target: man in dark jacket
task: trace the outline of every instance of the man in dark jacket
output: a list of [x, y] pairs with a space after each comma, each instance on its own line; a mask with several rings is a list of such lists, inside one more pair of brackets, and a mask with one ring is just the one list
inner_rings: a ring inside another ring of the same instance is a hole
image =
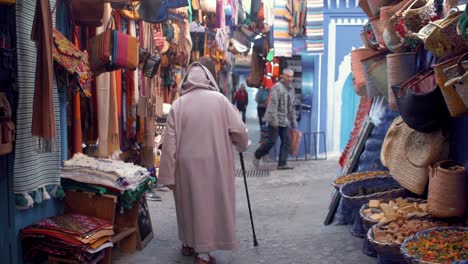
[[258, 168], [259, 164], [260, 158], [268, 154], [271, 148], [274, 147], [278, 136], [280, 137], [281, 143], [278, 164], [278, 169], [294, 169], [286, 164], [290, 145], [289, 129], [297, 127], [294, 102], [295, 98], [295, 91], [292, 85], [294, 74], [291, 69], [285, 69], [283, 72], [282, 79], [271, 88], [270, 100], [263, 120], [268, 123], [268, 139], [259, 146], [255, 153], [253, 161], [254, 165]]

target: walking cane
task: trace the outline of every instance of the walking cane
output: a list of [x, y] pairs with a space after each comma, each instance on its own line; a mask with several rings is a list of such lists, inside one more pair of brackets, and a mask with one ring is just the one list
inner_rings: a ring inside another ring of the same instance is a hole
[[254, 225], [251, 208], [249, 195], [246, 177], [245, 168], [244, 162], [243, 153], [239, 153], [240, 157], [240, 161], [243, 174], [244, 182], [245, 187], [248, 206], [250, 217], [251, 224], [253, 235], [253, 244], [255, 247], [258, 246]]

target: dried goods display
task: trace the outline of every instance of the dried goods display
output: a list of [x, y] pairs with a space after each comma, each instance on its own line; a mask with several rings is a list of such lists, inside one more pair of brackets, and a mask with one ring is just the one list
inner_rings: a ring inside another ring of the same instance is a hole
[[409, 199], [398, 197], [400, 198], [386, 202], [382, 202], [379, 200], [370, 200], [365, 209], [362, 210], [362, 216], [368, 219], [378, 222], [386, 222], [394, 220], [398, 217], [403, 217], [407, 218], [415, 216], [422, 217], [429, 215], [427, 207], [427, 202], [424, 200], [413, 199], [409, 198]]

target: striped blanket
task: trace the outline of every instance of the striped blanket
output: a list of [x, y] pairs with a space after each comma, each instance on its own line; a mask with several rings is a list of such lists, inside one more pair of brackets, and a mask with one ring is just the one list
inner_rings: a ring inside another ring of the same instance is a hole
[[279, 56], [290, 57], [292, 56], [292, 50], [293, 46], [292, 37], [289, 33], [289, 21], [286, 17], [286, 13], [287, 11], [286, 6], [287, 0], [275, 0], [274, 17], [274, 42], [275, 56]]
[[323, 34], [324, 34], [323, 25], [324, 16], [323, 13], [324, 5], [322, 0], [307, 0], [307, 17], [306, 21], [307, 41], [306, 39], [307, 47], [307, 53], [322, 53], [324, 49]]
[[[36, 1], [26, 0], [17, 0], [16, 7], [17, 40], [18, 60], [18, 80], [19, 100], [17, 114], [15, 159], [14, 164], [13, 193], [17, 194], [17, 206], [22, 209], [31, 207], [34, 203], [38, 203], [45, 199], [51, 198], [48, 193], [54, 188], [54, 192], [60, 183], [61, 158], [60, 153], [60, 121], [59, 104], [56, 84], [54, 81], [54, 109], [56, 122], [57, 136], [53, 152], [45, 153], [38, 153], [33, 150], [34, 142], [31, 132], [34, 90], [36, 56], [37, 52], [35, 44], [31, 39], [31, 33], [35, 10]], [[55, 4], [55, 0], [50, 1], [51, 9]]]

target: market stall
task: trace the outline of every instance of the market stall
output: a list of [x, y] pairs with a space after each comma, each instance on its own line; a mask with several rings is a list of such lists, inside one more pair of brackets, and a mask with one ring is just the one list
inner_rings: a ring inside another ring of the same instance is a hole
[[468, 87], [466, 80], [468, 73], [468, 42], [466, 36], [466, 5], [448, 2], [443, 7], [438, 1], [413, 0], [379, 2], [361, 1], [360, 6], [369, 17], [369, 21], [361, 33], [364, 47], [351, 51], [351, 64], [355, 89], [362, 99], [351, 138], [340, 160], [344, 173], [332, 183], [337, 189], [326, 225], [334, 216], [342, 223], [353, 223], [352, 234], [363, 239], [363, 253], [376, 257], [378, 263], [451, 263], [455, 261], [467, 261], [466, 248], [467, 228], [467, 171], [460, 161], [456, 161], [450, 147], [457, 143], [449, 137], [452, 119], [466, 115], [468, 108], [466, 98]]

